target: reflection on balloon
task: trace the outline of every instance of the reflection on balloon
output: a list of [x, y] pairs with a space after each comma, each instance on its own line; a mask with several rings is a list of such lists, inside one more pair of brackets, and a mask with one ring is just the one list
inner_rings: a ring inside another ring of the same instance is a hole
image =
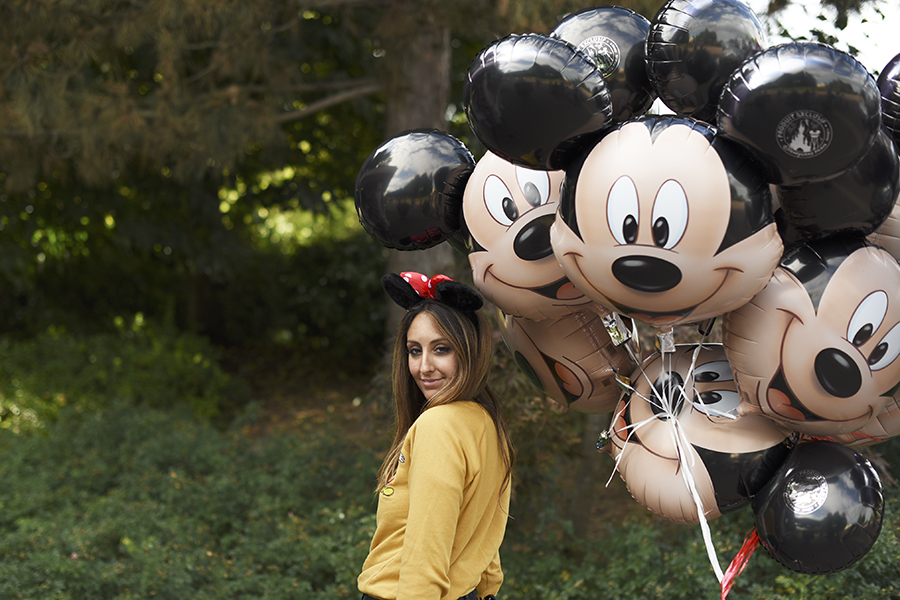
[[895, 144], [900, 144], [900, 54], [897, 54], [882, 70], [877, 81], [881, 97], [882, 119], [882, 127], [888, 133]]
[[726, 134], [752, 147], [769, 167], [771, 183], [798, 185], [831, 178], [851, 167], [870, 150], [881, 123], [881, 103], [876, 83], [864, 66], [849, 55], [824, 44], [812, 42], [794, 42], [770, 48], [749, 59], [734, 72], [723, 90], [719, 105], [718, 124]]
[[651, 25], [646, 44], [647, 71], [660, 99], [675, 113], [711, 123], [715, 120], [718, 101], [724, 86], [733, 72], [747, 59], [767, 47], [765, 32], [754, 12], [741, 0], [669, 0], [658, 12]]
[[808, 574], [824, 574], [839, 571], [853, 565], [870, 550], [881, 531], [884, 508], [882, 485], [876, 471], [867, 460], [847, 447], [828, 441], [815, 441], [798, 445], [792, 449], [780, 470], [752, 500], [754, 518], [761, 543], [773, 558], [791, 570]]
[[585, 413], [610, 413], [618, 402], [621, 391], [616, 382], [616, 373], [630, 373], [635, 364], [625, 346], [615, 346], [601, 319], [610, 313], [601, 307], [595, 305], [590, 308], [561, 317], [537, 321], [500, 314], [500, 331], [518, 366], [541, 391], [560, 404]]
[[787, 454], [786, 438], [788, 434], [767, 418], [758, 415], [738, 416], [739, 395], [722, 346], [718, 344], [676, 345], [675, 353], [650, 355], [631, 375], [632, 392], [622, 399], [611, 425], [608, 450], [616, 461], [617, 469], [635, 500], [656, 514], [676, 522], [699, 523], [697, 502], [686, 479], [690, 475], [708, 520], [744, 505], [773, 475]]
[[416, 250], [428, 248], [447, 240], [459, 231], [463, 194], [466, 182], [475, 167], [475, 159], [463, 143], [449, 134], [434, 130], [413, 130], [388, 139], [372, 152], [364, 162], [357, 176], [355, 192], [356, 211], [363, 228], [374, 238], [387, 247], [402, 250]]
[[630, 9], [618, 6], [602, 6], [582, 10], [567, 16], [551, 31], [550, 36], [565, 40], [590, 57], [602, 74], [609, 90], [612, 106], [612, 121], [621, 122], [643, 114], [649, 109], [656, 95], [652, 88], [645, 68], [644, 51], [646, 39], [650, 26], [648, 20]]
[[571, 156], [585, 140], [595, 136], [610, 124], [612, 107], [608, 89], [601, 73], [588, 57], [563, 40], [535, 34], [509, 36], [493, 43], [481, 51], [469, 68], [464, 89], [464, 105], [469, 124], [477, 137], [489, 150], [512, 162], [526, 167], [553, 170], [563, 169]]
[[887, 133], [880, 131], [872, 147], [857, 165], [830, 179], [801, 186], [777, 186], [779, 202], [795, 230], [809, 240], [836, 233], [854, 233], [868, 235], [881, 225], [891, 212], [900, 193], [900, 159], [893, 143]]

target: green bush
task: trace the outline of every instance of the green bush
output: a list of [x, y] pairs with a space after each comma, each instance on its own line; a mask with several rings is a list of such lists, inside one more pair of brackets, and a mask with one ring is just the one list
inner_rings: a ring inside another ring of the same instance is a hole
[[356, 598], [355, 576], [363, 562], [374, 525], [374, 502], [370, 487], [378, 463], [371, 452], [319, 422], [293, 434], [285, 433], [254, 439], [239, 432], [246, 422], [237, 422], [234, 429], [222, 432], [200, 420], [142, 406], [114, 406], [100, 413], [68, 414], [58, 422], [47, 424], [48, 435], [22, 437], [1, 431], [0, 496], [0, 597], [11, 599], [115, 599], [336, 598]]
[[200, 417], [213, 418], [248, 400], [245, 393], [219, 366], [217, 350], [202, 337], [184, 333], [177, 333], [149, 326], [140, 314], [128, 322], [118, 317], [115, 333], [73, 334], [54, 328], [32, 339], [20, 340], [9, 337], [0, 338], [0, 427], [18, 433], [39, 430], [56, 418], [63, 407], [71, 406], [77, 411], [94, 411], [120, 400], [156, 407], [188, 406]]

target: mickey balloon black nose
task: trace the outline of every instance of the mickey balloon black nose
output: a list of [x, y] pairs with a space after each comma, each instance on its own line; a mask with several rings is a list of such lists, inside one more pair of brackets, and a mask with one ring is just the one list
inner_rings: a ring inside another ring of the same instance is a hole
[[658, 293], [667, 291], [677, 286], [682, 278], [682, 273], [677, 266], [665, 260], [650, 256], [643, 256], [633, 255], [619, 258], [612, 263], [612, 273], [619, 282], [635, 290], [646, 292], [653, 292]]
[[850, 398], [858, 392], [862, 383], [862, 378], [858, 367], [848, 355], [839, 349], [827, 348], [819, 352], [815, 360], [815, 373], [819, 382], [828, 393], [839, 398]]

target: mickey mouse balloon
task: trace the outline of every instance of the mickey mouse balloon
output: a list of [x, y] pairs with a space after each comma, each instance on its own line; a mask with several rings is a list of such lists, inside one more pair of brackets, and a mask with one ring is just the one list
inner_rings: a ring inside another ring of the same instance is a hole
[[715, 121], [718, 101], [722, 90], [732, 73], [748, 58], [767, 46], [765, 32], [754, 12], [741, 0], [669, 0], [658, 12], [651, 25], [646, 42], [647, 71], [659, 97], [675, 113], [711, 123]]
[[435, 130], [412, 130], [387, 139], [366, 158], [357, 176], [355, 192], [355, 203], [360, 223], [371, 236], [387, 247], [402, 250], [415, 250], [428, 248], [445, 241], [457, 233], [460, 227], [460, 213], [465, 183], [475, 167], [474, 157], [462, 142], [449, 134]]
[[862, 238], [831, 236], [789, 248], [766, 288], [744, 306], [724, 316], [723, 340], [742, 395], [742, 413], [761, 413], [795, 431], [817, 436], [834, 436], [851, 432], [865, 425], [891, 401], [900, 382], [900, 264], [884, 250], [867, 244]]
[[607, 5], [582, 10], [567, 16], [551, 31], [550, 36], [569, 42], [593, 61], [603, 76], [608, 88], [612, 105], [612, 120], [618, 123], [646, 113], [656, 96], [646, 71], [644, 49], [650, 23], [646, 18], [628, 8]]
[[797, 185], [828, 179], [851, 167], [869, 151], [881, 126], [881, 104], [876, 81], [856, 59], [827, 45], [813, 42], [794, 42], [770, 48], [750, 58], [734, 72], [723, 90], [719, 103], [718, 124], [726, 134], [752, 147], [768, 166], [771, 184]]
[[550, 231], [553, 251], [571, 281], [590, 298], [616, 312], [657, 327], [696, 322], [720, 315], [743, 305], [767, 284], [784, 249], [772, 215], [771, 192], [755, 162], [738, 146], [722, 138], [711, 126], [682, 116], [645, 117], [622, 124], [589, 149], [567, 169], [558, 216]]
[[[650, 355], [630, 376], [633, 391], [624, 396], [614, 416], [606, 449], [616, 461], [617, 469], [635, 500], [656, 514], [676, 522], [699, 523], [698, 498], [707, 521], [744, 505], [778, 469], [788, 452], [786, 441], [788, 434], [772, 421], [760, 415], [738, 416], [739, 395], [721, 344], [677, 345], [672, 353]], [[696, 499], [686, 479], [688, 473], [698, 494]]]
[[563, 172], [531, 169], [516, 165], [488, 151], [477, 163], [463, 193], [463, 230], [460, 239], [467, 247], [475, 287], [506, 314], [537, 320], [562, 316], [594, 303], [571, 283], [556, 260], [550, 244], [550, 228], [556, 217]]

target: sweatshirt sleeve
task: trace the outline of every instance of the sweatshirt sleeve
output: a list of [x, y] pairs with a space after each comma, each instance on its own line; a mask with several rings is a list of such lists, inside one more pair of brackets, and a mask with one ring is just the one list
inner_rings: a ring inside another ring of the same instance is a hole
[[455, 419], [447, 418], [447, 412], [436, 406], [420, 415], [410, 432], [409, 479], [409, 512], [403, 547], [397, 600], [440, 600], [450, 588], [449, 571], [454, 539], [469, 471], [467, 455], [471, 441], [467, 439], [467, 432]]

